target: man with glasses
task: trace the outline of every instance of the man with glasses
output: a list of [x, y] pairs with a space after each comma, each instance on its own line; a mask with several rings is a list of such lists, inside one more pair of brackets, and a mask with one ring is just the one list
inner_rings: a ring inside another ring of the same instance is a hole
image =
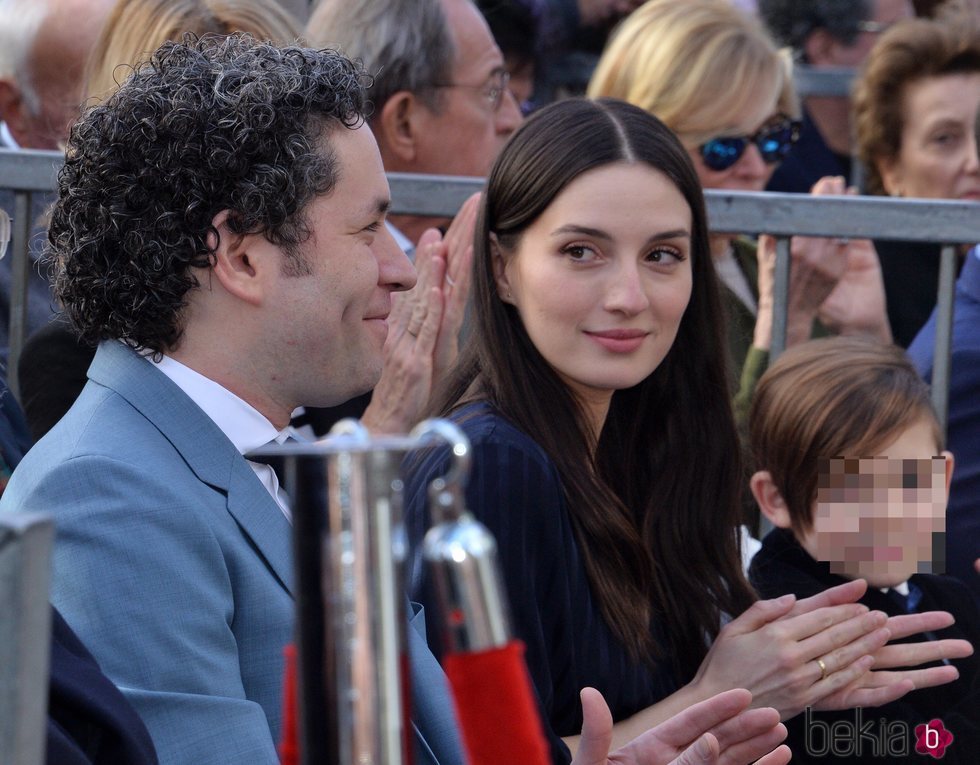
[[[779, 42], [792, 48], [796, 62], [814, 68], [858, 68], [882, 32], [896, 22], [915, 15], [910, 0], [758, 0], [759, 15]], [[825, 176], [842, 176], [853, 181], [851, 156], [850, 99], [845, 96], [812, 96], [805, 99], [803, 121], [799, 140], [772, 176], [766, 189], [774, 191], [808, 193], [815, 182]]]
[[[378, 142], [386, 171], [484, 177], [503, 143], [522, 121], [517, 101], [510, 92], [503, 57], [481, 13], [470, 0], [364, 0], [355, 4], [344, 0], [321, 0], [305, 30], [306, 37], [313, 45], [335, 45], [363, 63], [376, 80], [368, 92], [375, 106], [369, 122]], [[423, 231], [434, 223], [433, 219], [411, 216], [391, 216], [406, 249], [417, 243]]]
[[[312, 45], [336, 47], [361, 62], [374, 81], [367, 93], [373, 104], [368, 121], [379, 145], [385, 170], [392, 172], [484, 177], [504, 142], [523, 120], [516, 99], [510, 91], [503, 56], [478, 8], [468, 0], [321, 0], [305, 28], [305, 37]], [[361, 417], [372, 428], [389, 432], [406, 431], [420, 419], [429, 393], [455, 358], [467, 298], [475, 199], [465, 205], [443, 237], [430, 227], [449, 224], [445, 219], [392, 214], [387, 227], [420, 269], [420, 282], [441, 289], [439, 301], [416, 300], [414, 310], [430, 319], [421, 326], [392, 333], [397, 339], [387, 344], [383, 376], [373, 392], [328, 410], [309, 410], [304, 418], [319, 435], [342, 417]], [[426, 281], [433, 255], [445, 266], [437, 280]], [[424, 340], [433, 334], [438, 338], [433, 344]]]

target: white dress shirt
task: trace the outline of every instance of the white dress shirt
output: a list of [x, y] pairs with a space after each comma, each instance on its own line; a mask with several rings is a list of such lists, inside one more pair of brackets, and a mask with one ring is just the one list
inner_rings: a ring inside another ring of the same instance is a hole
[[[179, 387], [209, 417], [228, 438], [242, 455], [273, 442], [281, 444], [290, 438], [302, 440], [290, 425], [280, 431], [261, 413], [245, 401], [219, 384], [170, 357], [165, 355], [157, 363], [149, 356], [144, 357]], [[291, 521], [288, 496], [280, 486], [275, 472], [269, 465], [246, 460], [259, 479], [287, 518]]]
[[16, 150], [20, 148], [10, 132], [8, 127], [5, 122], [0, 122], [0, 147], [10, 149]]

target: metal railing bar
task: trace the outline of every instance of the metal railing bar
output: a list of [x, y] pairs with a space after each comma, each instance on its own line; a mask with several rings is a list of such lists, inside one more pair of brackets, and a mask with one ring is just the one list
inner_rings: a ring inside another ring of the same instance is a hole
[[705, 195], [711, 231], [760, 232], [778, 236], [826, 236], [937, 243], [972, 243], [980, 241], [980, 209], [975, 202], [905, 199], [865, 196], [821, 196], [768, 192], [724, 192], [708, 190]]
[[[817, 196], [801, 194], [739, 192], [707, 190], [705, 196], [709, 225], [713, 232], [752, 233], [764, 232], [777, 237], [776, 288], [771, 356], [774, 360], [785, 347], [790, 262], [789, 237], [796, 235], [863, 238], [944, 244], [937, 318], [937, 339], [933, 378], [934, 402], [944, 424], [947, 404], [955, 265], [955, 245], [980, 243], [980, 217], [976, 203], [939, 200], [894, 199], [885, 197]], [[483, 188], [483, 178], [392, 173], [388, 176], [392, 194], [392, 213], [450, 218], [470, 194]], [[30, 263], [28, 249], [30, 226], [28, 193], [18, 194], [16, 200], [11, 252], [15, 295], [11, 299], [8, 382], [16, 394], [16, 365], [24, 341], [27, 280]], [[56, 152], [0, 150], [0, 185], [18, 192], [52, 191], [63, 156]], [[840, 72], [815, 74], [815, 78], [840, 78]]]
[[11, 249], [7, 256], [11, 258], [11, 293], [9, 297], [8, 351], [7, 368], [11, 373], [7, 375], [7, 384], [14, 397], [20, 400], [19, 384], [16, 373], [20, 354], [26, 338], [27, 326], [28, 277], [30, 268], [28, 247], [31, 231], [31, 218], [30, 214], [31, 194], [25, 191], [17, 191], [15, 195], [15, 212], [12, 224], [12, 236]]
[[856, 73], [855, 69], [848, 67], [824, 67], [816, 68], [796, 63], [793, 68], [793, 76], [796, 92], [801, 99], [813, 96], [849, 97]]
[[941, 432], [946, 433], [948, 418], [948, 401], [951, 376], [952, 330], [953, 323], [956, 271], [956, 248], [952, 245], [944, 245], [941, 250], [940, 259], [940, 269], [937, 300], [936, 331], [931, 382], [932, 401], [939, 421]]
[[0, 187], [16, 190], [46, 192], [56, 188], [57, 174], [63, 164], [64, 156], [61, 152], [22, 149], [18, 150], [0, 149]]
[[[790, 255], [790, 239], [786, 237], [777, 237], [776, 242], [776, 257], [774, 279], [773, 314], [773, 323], [769, 356], [770, 366], [787, 347], [787, 336], [788, 298], [791, 262]], [[780, 316], [781, 320], [775, 318]]]

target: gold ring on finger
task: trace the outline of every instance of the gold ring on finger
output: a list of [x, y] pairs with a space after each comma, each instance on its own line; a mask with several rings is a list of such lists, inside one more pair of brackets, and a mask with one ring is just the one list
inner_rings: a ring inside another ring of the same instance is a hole
[[822, 659], [818, 658], [815, 660], [819, 667], [821, 671], [819, 681], [823, 681], [827, 675], [827, 668], [825, 663]]

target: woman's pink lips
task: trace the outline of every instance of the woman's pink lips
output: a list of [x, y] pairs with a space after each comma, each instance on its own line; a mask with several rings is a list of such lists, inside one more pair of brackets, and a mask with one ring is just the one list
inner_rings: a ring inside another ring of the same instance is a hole
[[642, 330], [630, 330], [589, 331], [584, 333], [605, 349], [614, 353], [628, 353], [637, 350], [650, 333]]

